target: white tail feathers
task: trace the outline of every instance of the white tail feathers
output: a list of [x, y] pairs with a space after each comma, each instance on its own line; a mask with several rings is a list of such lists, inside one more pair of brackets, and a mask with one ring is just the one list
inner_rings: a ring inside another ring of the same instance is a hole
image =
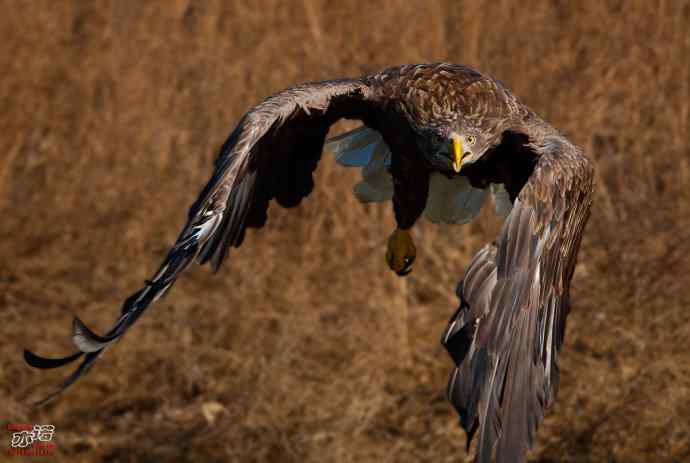
[[[391, 152], [381, 135], [375, 130], [365, 127], [361, 127], [328, 140], [325, 145], [325, 149], [332, 152], [339, 164], [349, 167], [361, 167], [363, 180], [355, 186], [354, 193], [361, 202], [379, 202], [390, 200], [393, 195], [393, 181], [390, 172]], [[433, 222], [441, 223], [464, 224], [471, 222], [478, 214], [485, 200], [486, 191], [472, 187], [466, 177], [462, 176], [447, 177], [439, 173], [433, 173], [430, 180], [429, 194], [424, 215]], [[497, 213], [505, 218], [512, 208], [509, 196], [502, 185], [490, 185]]]
[[486, 191], [472, 187], [465, 176], [457, 176], [450, 178], [446, 177], [439, 173], [432, 173], [430, 181], [428, 198], [424, 214], [432, 221], [438, 223], [465, 224], [470, 222], [478, 215], [485, 200]]
[[325, 149], [334, 153], [338, 163], [348, 167], [362, 167], [363, 181], [356, 185], [354, 191], [358, 199], [362, 202], [379, 202], [390, 200], [393, 194], [393, 184], [392, 177], [389, 171], [391, 159], [391, 153], [386, 143], [377, 131], [364, 127], [359, 128], [327, 141]]
[[491, 184], [490, 188], [494, 202], [495, 208], [498, 215], [505, 218], [508, 216], [512, 209], [513, 205], [511, 201], [508, 193], [503, 184]]

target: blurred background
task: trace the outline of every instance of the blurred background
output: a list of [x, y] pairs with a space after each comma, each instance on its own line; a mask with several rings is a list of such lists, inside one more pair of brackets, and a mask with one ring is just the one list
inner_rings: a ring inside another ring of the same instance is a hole
[[[596, 198], [573, 283], [571, 314], [561, 360], [561, 394], [539, 431], [532, 462], [689, 462], [690, 454], [690, 1], [383, 1], [94, 1], [0, 0], [0, 105], [0, 422], [54, 423], [59, 451], [51, 461], [76, 462], [240, 461], [245, 462], [468, 462], [464, 435], [444, 394], [451, 362], [438, 340], [457, 303], [453, 290], [474, 252], [498, 234], [500, 223], [489, 206], [475, 223], [462, 227], [422, 223], [414, 230], [419, 254], [413, 274], [402, 280], [388, 270], [383, 260], [385, 240], [395, 225], [390, 204], [361, 206], [350, 192], [360, 173], [337, 166], [327, 153], [317, 169], [316, 191], [296, 210], [271, 206], [267, 228], [251, 233], [217, 275], [195, 266], [77, 386], [43, 409], [31, 409], [27, 404], [48, 394], [68, 371], [38, 372], [22, 364], [23, 347], [51, 356], [70, 353], [70, 321], [75, 314], [101, 333], [116, 319], [122, 301], [155, 271], [186, 219], [186, 212], [210, 174], [219, 147], [245, 111], [271, 93], [300, 82], [372, 73], [394, 64], [441, 61], [469, 64], [504, 81], [524, 102], [585, 149], [599, 168]], [[11, 439], [3, 424], [1, 461]], [[351, 122], [334, 127], [332, 134], [354, 126]]]

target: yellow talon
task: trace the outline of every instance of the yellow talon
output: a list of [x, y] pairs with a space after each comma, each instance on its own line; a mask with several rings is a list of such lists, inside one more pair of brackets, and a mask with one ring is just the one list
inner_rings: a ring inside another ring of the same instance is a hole
[[411, 271], [411, 267], [416, 257], [416, 250], [409, 230], [396, 229], [389, 238], [386, 256], [386, 261], [391, 269], [400, 276], [406, 275]]

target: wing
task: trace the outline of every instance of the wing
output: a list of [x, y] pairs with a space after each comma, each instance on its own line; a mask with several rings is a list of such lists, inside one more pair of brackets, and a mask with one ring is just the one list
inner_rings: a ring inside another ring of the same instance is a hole
[[589, 161], [572, 145], [563, 138], [554, 135], [531, 147], [540, 157], [531, 175], [521, 190], [503, 227], [498, 242], [488, 245], [475, 256], [458, 288], [460, 308], [450, 321], [442, 340], [456, 364], [448, 383], [448, 397], [459, 412], [461, 424], [468, 434], [468, 449], [474, 434], [478, 432], [476, 461], [481, 462], [524, 462], [546, 408], [552, 403], [557, 392], [559, 374], [557, 358], [563, 340], [569, 305], [569, 287], [582, 234], [589, 215], [593, 188], [593, 169]]
[[284, 207], [296, 206], [313, 188], [312, 173], [318, 162], [329, 127], [340, 118], [356, 118], [376, 123], [376, 116], [383, 113], [366, 82], [360, 78], [305, 84], [288, 89], [268, 98], [245, 115], [222, 147], [212, 177], [190, 209], [187, 223], [158, 271], [144, 286], [125, 301], [119, 318], [105, 335], [101, 336], [88, 329], [77, 317], [74, 321], [72, 339], [78, 350], [75, 354], [59, 359], [48, 359], [25, 350], [24, 356], [27, 363], [35, 368], [48, 369], [60, 367], [84, 356], [82, 364], [56, 391], [38, 404], [46, 403], [85, 374], [102, 353], [128, 330], [147, 308], [167, 291], [185, 269], [196, 259], [200, 264], [210, 262], [215, 272], [221, 264], [229, 247], [240, 245], [247, 227], [260, 227], [265, 223], [268, 204], [273, 198]]

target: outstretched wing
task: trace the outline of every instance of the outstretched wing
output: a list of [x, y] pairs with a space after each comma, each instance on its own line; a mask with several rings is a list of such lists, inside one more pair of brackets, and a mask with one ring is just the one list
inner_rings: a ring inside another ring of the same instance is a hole
[[305, 84], [288, 89], [268, 98], [245, 115], [222, 147], [212, 177], [190, 209], [188, 221], [160, 268], [146, 285], [125, 301], [120, 316], [112, 328], [102, 337], [91, 331], [76, 317], [73, 323], [73, 342], [79, 351], [65, 358], [48, 359], [25, 350], [24, 357], [29, 366], [44, 369], [57, 368], [85, 356], [80, 366], [56, 391], [38, 404], [47, 402], [73, 383], [84, 374], [106, 349], [126, 332], [148, 307], [165, 293], [195, 258], [200, 264], [210, 262], [215, 272], [221, 264], [229, 247], [240, 245], [247, 227], [260, 227], [265, 223], [268, 204], [272, 198], [285, 207], [294, 207], [313, 190], [312, 173], [318, 162], [329, 127], [340, 118], [356, 118], [372, 122], [382, 110], [373, 99], [371, 90], [363, 80], [352, 79]]
[[583, 231], [589, 215], [593, 188], [593, 169], [589, 161], [572, 145], [561, 137], [554, 135], [531, 147], [540, 157], [533, 172], [520, 192], [502, 229], [498, 242], [489, 244], [475, 256], [458, 288], [460, 308], [450, 321], [442, 340], [456, 364], [448, 383], [448, 397], [460, 414], [460, 421], [468, 435], [468, 449], [474, 434], [478, 433], [476, 461], [481, 462], [524, 462], [546, 408], [552, 403], [557, 392], [559, 374], [557, 356], [563, 341], [569, 305], [569, 288]]

